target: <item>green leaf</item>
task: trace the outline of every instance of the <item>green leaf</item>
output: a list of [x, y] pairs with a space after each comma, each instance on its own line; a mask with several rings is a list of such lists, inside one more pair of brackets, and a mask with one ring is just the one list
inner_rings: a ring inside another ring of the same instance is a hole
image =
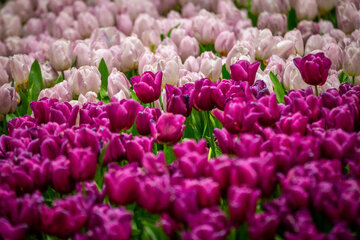
[[283, 86], [279, 81], [277, 77], [278, 76], [275, 76], [273, 72], [270, 72], [270, 78], [272, 82], [274, 85], [274, 91], [276, 94], [277, 99], [278, 103], [285, 103], [284, 98], [285, 94], [285, 90]]
[[[43, 88], [43, 83], [41, 70], [39, 62], [36, 60], [35, 60], [31, 67], [29, 75], [28, 86], [28, 101], [29, 103], [37, 100], [40, 92]], [[31, 114], [32, 111], [31, 108], [28, 108], [28, 114]]]
[[298, 21], [296, 17], [296, 13], [295, 9], [292, 8], [289, 12], [288, 15], [287, 20], [288, 18], [288, 30], [292, 30], [297, 27]]
[[346, 74], [342, 71], [341, 72], [338, 77], [340, 82], [340, 84], [344, 83], [346, 82], [351, 83], [351, 81], [348, 75]]
[[231, 77], [230, 78], [230, 73], [227, 71], [225, 63], [222, 67], [222, 78], [225, 79], [230, 79]]
[[167, 37], [170, 37], [173, 30], [179, 27], [180, 25], [180, 23], [176, 25], [169, 30], [167, 34]]
[[77, 56], [75, 56], [75, 58], [73, 60], [70, 68], [73, 68], [75, 65], [77, 60]]
[[100, 91], [98, 95], [99, 100], [102, 100], [108, 98], [107, 91], [108, 82], [109, 72], [108, 68], [103, 58], [100, 62], [99, 66], [98, 68], [101, 75], [101, 87]]
[[248, 12], [248, 18], [251, 19], [252, 23], [253, 26], [257, 26], [257, 24], [258, 16], [254, 15], [251, 10], [251, 0], [248, 0], [247, 10]]
[[175, 162], [176, 158], [173, 150], [173, 146], [165, 145], [164, 143], [163, 147], [163, 151], [166, 159], [166, 163], [169, 164], [171, 164], [174, 160]]
[[20, 87], [18, 92], [20, 96], [21, 100], [21, 102], [18, 106], [16, 110], [16, 115], [19, 116], [25, 116], [27, 113], [29, 105], [28, 96], [28, 91], [25, 89], [21, 87]]
[[63, 81], [64, 81], [63, 75], [61, 74], [60, 73], [57, 79], [55, 84], [58, 84], [62, 82]]

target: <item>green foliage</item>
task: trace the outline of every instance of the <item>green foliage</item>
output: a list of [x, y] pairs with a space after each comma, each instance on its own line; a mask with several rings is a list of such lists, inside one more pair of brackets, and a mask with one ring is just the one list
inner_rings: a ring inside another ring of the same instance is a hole
[[230, 78], [230, 73], [227, 71], [225, 63], [222, 67], [222, 78], [225, 79], [230, 79], [231, 77]]
[[297, 27], [298, 21], [296, 17], [296, 13], [294, 9], [292, 8], [289, 12], [287, 17], [288, 21], [288, 30], [292, 30]]
[[351, 81], [348, 75], [346, 74], [342, 71], [341, 72], [338, 77], [339, 79], [340, 84], [344, 83], [346, 82], [351, 83]]
[[[31, 67], [28, 80], [28, 103], [30, 103], [37, 100], [40, 92], [43, 88], [43, 83], [41, 70], [39, 62], [36, 60], [35, 60]], [[28, 108], [26, 112], [30, 115], [32, 112], [31, 108]]]
[[270, 72], [270, 78], [272, 82], [274, 85], [274, 91], [276, 94], [277, 99], [278, 103], [285, 103], [284, 98], [284, 97], [286, 94], [284, 87], [279, 81], [277, 77], [278, 76], [275, 76], [273, 72]]
[[63, 74], [62, 73], [60, 74], [59, 75], [57, 79], [55, 84], [58, 84], [62, 82], [63, 80], [64, 82]]
[[106, 103], [109, 102], [110, 102], [110, 100], [107, 93], [108, 80], [109, 74], [109, 70], [103, 58], [100, 62], [98, 69], [101, 75], [101, 88], [99, 93], [98, 94], [98, 99]]

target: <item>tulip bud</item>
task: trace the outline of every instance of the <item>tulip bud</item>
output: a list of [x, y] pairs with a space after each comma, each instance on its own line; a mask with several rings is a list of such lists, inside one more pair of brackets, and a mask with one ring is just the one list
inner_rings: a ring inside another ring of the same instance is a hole
[[256, 40], [255, 54], [258, 59], [265, 60], [272, 56], [273, 55], [274, 47], [274, 38], [272, 35], [271, 31], [269, 29], [265, 29], [260, 31], [258, 36]]
[[154, 139], [157, 143], [167, 144], [172, 145], [179, 141], [183, 135], [183, 134], [185, 127], [184, 123], [185, 121], [185, 117], [181, 115], [175, 115], [171, 113], [163, 113], [156, 122], [154, 121], [150, 123], [151, 134]]
[[300, 20], [304, 19], [313, 20], [318, 14], [318, 9], [317, 2], [316, 0], [312, 0], [300, 1], [297, 0], [294, 7], [296, 12], [297, 19], [301, 19]]
[[52, 161], [51, 169], [51, 173], [52, 185], [55, 190], [60, 193], [67, 193], [71, 191], [73, 189], [74, 185], [73, 181], [71, 177], [70, 166], [70, 161], [66, 158], [64, 156], [60, 156], [58, 157]]
[[131, 100], [123, 100], [119, 102], [113, 102], [109, 104], [106, 106], [106, 110], [108, 114], [110, 122], [110, 130], [113, 132], [120, 132], [118, 131], [129, 129], [134, 123], [136, 117], [139, 111], [141, 111], [143, 108], [139, 103], [134, 100], [130, 99]]
[[117, 28], [126, 35], [128, 35], [128, 37], [131, 33], [133, 28], [133, 24], [131, 19], [130, 19], [129, 15], [125, 14], [121, 14], [116, 17]]
[[192, 56], [195, 57], [199, 55], [199, 45], [196, 39], [192, 37], [188, 36], [186, 36], [180, 41], [179, 46], [179, 55], [180, 55], [182, 60], [184, 61], [189, 58], [188, 57]]
[[227, 55], [233, 47], [235, 44], [236, 39], [234, 33], [229, 31], [222, 31], [217, 37], [215, 41], [215, 50], [223, 55]]
[[1, 16], [0, 22], [2, 22], [1, 26], [3, 29], [4, 36], [5, 38], [15, 36], [19, 36], [20, 38], [22, 31], [21, 20], [19, 16], [15, 15], [7, 14], [5, 14]]
[[295, 55], [298, 54], [301, 56], [303, 56], [304, 52], [304, 44], [302, 36], [300, 31], [298, 30], [294, 30], [287, 32], [284, 37], [285, 40], [289, 40], [293, 42], [295, 47], [295, 51], [294, 53]]
[[342, 56], [344, 55], [343, 51], [340, 47], [340, 46], [334, 43], [330, 43], [326, 45], [325, 45], [323, 49], [326, 57], [328, 57], [331, 61], [332, 62], [331, 69], [340, 70], [342, 67]]
[[230, 66], [231, 72], [231, 79], [235, 81], [247, 81], [251, 87], [251, 84], [252, 86], [255, 80], [256, 73], [260, 65], [260, 62], [255, 62], [251, 64], [247, 61], [243, 60], [241, 60], [237, 62], [237, 63]]
[[72, 176], [74, 180], [79, 181], [90, 180], [94, 178], [96, 173], [97, 161], [97, 155], [93, 152], [92, 152], [90, 148], [83, 149], [79, 148], [75, 148], [69, 152], [70, 168], [71, 176]]
[[61, 102], [65, 102], [73, 100], [72, 99], [72, 91], [71, 87], [68, 82], [69, 81], [64, 81], [60, 83], [51, 88], [46, 88], [42, 90], [41, 91], [39, 95], [38, 100], [40, 100], [45, 97], [50, 98], [58, 99], [60, 103]]
[[307, 84], [314, 85], [322, 85], [326, 82], [329, 70], [331, 66], [331, 60], [326, 57], [325, 57], [324, 53], [319, 53], [314, 55], [310, 54], [303, 58], [296, 58], [293, 60], [295, 65], [299, 70], [303, 79]]
[[5, 240], [10, 240], [12, 239], [17, 240], [21, 240], [26, 238], [28, 227], [26, 224], [13, 225], [5, 218], [0, 218], [0, 236]]
[[110, 98], [117, 94], [118, 92], [123, 91], [125, 95], [126, 98], [130, 98], [131, 94], [130, 94], [129, 90], [131, 86], [129, 82], [124, 73], [118, 71], [114, 68], [110, 74], [108, 78], [108, 94]]
[[289, 90], [292, 89], [297, 90], [304, 89], [305, 89], [310, 86], [309, 85], [303, 81], [301, 74], [299, 70], [295, 65], [292, 59], [290, 57], [285, 66], [285, 67], [282, 84], [283, 83], [285, 88]]
[[183, 93], [183, 87], [181, 88], [177, 88], [171, 85], [166, 84], [168, 85], [165, 86], [166, 92], [166, 111], [169, 112], [176, 114], [180, 114], [186, 117], [190, 115], [191, 114], [192, 106], [192, 100], [190, 99], [191, 93]]
[[78, 17], [78, 30], [81, 36], [81, 37], [85, 38], [90, 36], [94, 29], [98, 28], [99, 26], [98, 20], [97, 20], [95, 16], [88, 12], [83, 12], [85, 13], [80, 13]]
[[136, 128], [138, 132], [142, 135], [149, 135], [150, 133], [150, 121], [152, 120], [157, 121], [160, 116], [161, 116], [161, 112], [159, 109], [155, 108], [148, 108], [148, 107], [141, 111], [137, 114], [136, 123]]
[[260, 193], [258, 190], [254, 190], [247, 187], [237, 187], [233, 186], [228, 190], [229, 208], [229, 212], [231, 220], [236, 223], [241, 223], [250, 218], [255, 214], [257, 203]]
[[133, 82], [134, 90], [140, 100], [144, 103], [149, 103], [153, 102], [159, 98], [161, 93], [162, 76], [162, 72], [157, 72], [159, 73], [154, 74], [151, 72], [146, 72], [141, 76], [135, 76], [131, 78], [131, 80], [132, 84]]
[[199, 14], [198, 16], [194, 17], [192, 26], [194, 33], [194, 37], [202, 44], [214, 44], [216, 37], [221, 33], [219, 32], [223, 31], [223, 25], [225, 24], [214, 17]]
[[193, 105], [197, 110], [202, 111], [207, 111], [211, 110], [216, 107], [220, 109], [223, 109], [225, 105], [225, 97], [221, 90], [217, 87], [217, 85], [209, 80], [210, 79], [203, 78], [203, 79], [196, 81], [194, 90], [192, 93], [191, 99], [193, 99]]
[[288, 0], [283, 1], [283, 0], [268, 1], [264, 0], [253, 0], [251, 4], [251, 12], [257, 15], [263, 12], [278, 13], [287, 13], [290, 9], [290, 4]]
[[207, 178], [200, 180], [196, 186], [197, 188], [199, 205], [202, 207], [210, 207], [214, 206], [218, 204], [220, 199], [220, 189], [219, 184], [212, 179], [210, 178]]
[[339, 1], [341, 2], [337, 5], [336, 10], [337, 21], [339, 29], [340, 29], [346, 33], [350, 33], [359, 28], [360, 26], [360, 14], [354, 2], [350, 1]]
[[27, 55], [15, 55], [11, 57], [10, 58], [10, 67], [11, 75], [17, 85], [23, 84], [23, 83], [27, 82], [30, 71], [31, 66], [34, 60], [33, 58]]
[[72, 89], [74, 95], [78, 95], [83, 94], [84, 96], [87, 92], [91, 91], [97, 93], [100, 91], [101, 83], [101, 75], [97, 67], [93, 66], [83, 66], [78, 69], [74, 68], [70, 70], [70, 75], [67, 79]]
[[14, 112], [17, 106], [17, 94], [14, 88], [13, 89], [9, 83], [6, 83], [0, 87], [0, 99], [2, 104], [0, 106], [0, 120], [1, 122], [4, 118], [5, 114], [11, 113]]
[[158, 156], [156, 156], [151, 152], [147, 152], [149, 153], [145, 153], [141, 161], [144, 168], [147, 174], [154, 175], [161, 175], [168, 174], [168, 168], [166, 164], [166, 161], [165, 156], [163, 152], [158, 152]]
[[145, 49], [142, 43], [137, 37], [132, 36], [126, 38], [121, 42], [120, 47], [120, 52], [116, 54], [116, 58], [120, 63], [120, 70], [124, 72], [127, 72], [137, 67], [140, 56], [145, 52]]
[[304, 42], [306, 42], [310, 36], [315, 35], [313, 34], [317, 34], [320, 32], [320, 28], [318, 23], [312, 21], [304, 20], [303, 20], [298, 23], [297, 28], [302, 34], [302, 35]]
[[270, 29], [274, 36], [275, 35], [282, 35], [286, 32], [287, 28], [287, 18], [285, 14], [272, 14], [267, 12], [263, 12], [259, 15], [257, 25], [259, 29], [263, 29], [267, 28]]
[[90, 48], [89, 45], [82, 41], [79, 41], [75, 43], [72, 51], [72, 56], [73, 60], [76, 56], [77, 57], [76, 61], [76, 65], [78, 68], [82, 66], [91, 65], [93, 65], [93, 57], [94, 53], [93, 52]]
[[231, 170], [230, 175], [230, 183], [231, 185], [242, 186], [255, 187], [258, 183], [258, 179], [259, 177], [257, 173], [253, 167], [250, 162], [243, 160], [238, 159], [234, 164], [234, 165]]
[[49, 51], [49, 57], [50, 63], [55, 70], [58, 71], [62, 71], [66, 70], [70, 68], [73, 60], [72, 57], [72, 52], [71, 45], [70, 41], [62, 40], [58, 40], [51, 44]]
[[360, 44], [355, 42], [345, 47], [343, 55], [343, 71], [347, 74], [351, 76], [359, 76], [360, 74], [360, 51], [359, 46]]
[[162, 176], [158, 176], [148, 177], [144, 179], [145, 180], [140, 182], [139, 191], [139, 195], [137, 201], [139, 205], [151, 213], [160, 213], [165, 211], [169, 209], [172, 194], [171, 193], [171, 189], [169, 176], [166, 175]]
[[112, 13], [104, 4], [101, 5], [99, 7], [99, 5], [94, 8], [94, 15], [96, 18], [98, 22], [100, 27], [104, 27], [113, 26], [115, 22], [115, 18]]
[[246, 60], [250, 62], [254, 62], [255, 58], [255, 51], [254, 46], [247, 41], [240, 41], [235, 44], [235, 45], [230, 51], [227, 56], [226, 63], [226, 68], [229, 73], [230, 71], [230, 66], [241, 60]]
[[222, 73], [222, 62], [220, 58], [216, 56], [211, 52], [205, 52], [201, 55], [200, 60], [200, 72], [204, 74], [207, 79], [208, 77], [211, 81], [216, 82], [218, 81]]

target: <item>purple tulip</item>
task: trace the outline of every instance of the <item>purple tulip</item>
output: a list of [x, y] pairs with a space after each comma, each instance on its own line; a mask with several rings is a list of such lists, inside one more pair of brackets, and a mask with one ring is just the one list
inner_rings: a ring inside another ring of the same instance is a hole
[[162, 77], [162, 72], [157, 72], [159, 73], [153, 74], [154, 73], [148, 71], [148, 72], [143, 73], [142, 76], [135, 76], [131, 78], [131, 81], [134, 87], [134, 90], [140, 100], [144, 103], [151, 103], [158, 99], [159, 99], [161, 93]]
[[199, 180], [196, 186], [198, 193], [198, 201], [200, 206], [203, 207], [210, 207], [215, 206], [219, 203], [220, 199], [220, 188], [219, 184], [212, 179], [210, 178], [204, 178], [206, 179]]
[[152, 121], [150, 125], [151, 130], [151, 134], [155, 141], [159, 143], [172, 145], [179, 141], [183, 135], [183, 134], [185, 127], [184, 123], [185, 121], [185, 117], [181, 115], [175, 115], [171, 113], [163, 113], [159, 118], [157, 121], [158, 122]]
[[136, 128], [138, 132], [142, 135], [149, 135], [150, 133], [150, 120], [152, 120], [157, 121], [160, 116], [161, 116], [161, 112], [160, 109], [156, 108], [150, 108], [146, 107], [143, 111], [138, 112], [136, 120]]
[[296, 58], [293, 60], [295, 65], [299, 70], [303, 79], [307, 84], [316, 86], [318, 85], [322, 85], [326, 82], [328, 75], [329, 70], [331, 66], [331, 61], [329, 58], [325, 57], [324, 53], [320, 52], [321, 53], [314, 54], [310, 54], [302, 58]]
[[264, 213], [260, 214], [256, 214], [250, 219], [248, 223], [249, 225], [249, 235], [251, 239], [256, 240], [269, 240], [274, 239], [275, 235], [276, 235], [276, 231], [278, 228], [279, 222], [280, 220], [277, 215], [273, 214]]
[[[166, 108], [167, 112], [170, 112], [174, 114], [180, 114], [186, 117], [190, 115], [191, 114], [192, 106], [192, 99], [190, 98], [192, 90], [189, 94], [183, 92], [183, 87], [178, 88], [172, 85], [167, 84], [165, 85], [166, 95]], [[191, 86], [193, 86], [192, 83]]]
[[139, 182], [139, 176], [142, 175], [142, 171], [137, 166], [137, 164], [131, 164], [124, 167], [113, 165], [109, 166], [109, 171], [105, 174], [104, 178], [105, 180], [106, 192], [111, 202], [121, 205], [124, 205], [134, 203], [137, 198], [138, 194]]
[[88, 216], [87, 210], [84, 208], [84, 204], [83, 199], [81, 195], [76, 195], [61, 199], [56, 200], [51, 208], [45, 205], [42, 206], [41, 211], [42, 230], [46, 233], [50, 235], [54, 235], [61, 238], [68, 238], [81, 229], [85, 224], [87, 220]]
[[55, 190], [60, 193], [67, 193], [71, 191], [73, 189], [74, 185], [73, 181], [71, 177], [70, 166], [70, 162], [67, 158], [63, 156], [60, 156], [51, 162], [51, 175], [52, 185]]
[[0, 218], [0, 236], [5, 240], [21, 240], [25, 239], [27, 230], [28, 229], [27, 225], [23, 224], [15, 225], [15, 226], [10, 223], [6, 218]]
[[121, 161], [121, 160], [125, 159], [126, 155], [126, 151], [125, 144], [126, 140], [124, 139], [127, 138], [123, 135], [119, 136], [119, 134], [112, 134], [110, 139], [109, 144], [106, 150], [103, 163], [105, 165], [111, 162]]
[[256, 99], [260, 99], [262, 97], [268, 95], [270, 95], [270, 93], [265, 82], [261, 80], [256, 80], [254, 84], [252, 85], [251, 90]]
[[301, 135], [305, 135], [306, 131], [307, 123], [308, 123], [308, 119], [305, 115], [304, 117], [300, 112], [298, 112], [293, 115], [286, 117], [282, 117], [278, 123], [278, 128], [281, 129], [282, 132], [290, 135], [291, 134], [297, 132], [301, 134]]
[[241, 223], [250, 218], [254, 215], [256, 209], [257, 203], [260, 193], [258, 190], [254, 190], [246, 187], [236, 187], [234, 186], [229, 189], [228, 193], [229, 205], [229, 211], [231, 220], [236, 223]]
[[60, 154], [60, 150], [58, 142], [57, 142], [55, 137], [49, 137], [45, 139], [42, 142], [40, 148], [40, 152], [43, 158], [54, 159]]
[[88, 148], [83, 149], [79, 148], [75, 148], [69, 152], [70, 168], [71, 175], [73, 179], [77, 181], [90, 180], [94, 178], [96, 173], [97, 161], [97, 154], [96, 154], [90, 150], [92, 149], [88, 147]]
[[195, 178], [205, 176], [207, 171], [208, 163], [208, 155], [205, 154], [201, 155], [196, 152], [190, 152], [180, 157], [178, 161], [179, 169], [185, 178]]
[[133, 125], [138, 112], [142, 110], [143, 108], [139, 103], [134, 100], [125, 100], [125, 99], [118, 102], [113, 102], [109, 104], [106, 106], [106, 110], [108, 114], [110, 122], [110, 130], [113, 132], [120, 132], [118, 131], [129, 129]]
[[162, 175], [167, 174], [169, 173], [168, 168], [166, 164], [166, 161], [164, 153], [162, 151], [158, 152], [157, 156], [155, 156], [152, 152], [148, 152], [143, 155], [141, 162], [143, 167], [148, 175]]
[[152, 152], [153, 144], [153, 139], [149, 137], [143, 137], [137, 136], [132, 140], [127, 141], [125, 145], [127, 154], [127, 158], [128, 162], [136, 162], [140, 163], [145, 153]]
[[193, 100], [193, 105], [197, 110], [202, 111], [209, 111], [216, 107], [220, 109], [223, 109], [225, 105], [225, 98], [224, 94], [217, 86], [217, 85], [210, 80], [205, 78], [206, 79], [197, 80], [195, 83], [195, 87], [191, 95], [191, 99]]
[[211, 175], [214, 180], [217, 181], [222, 189], [226, 189], [230, 184], [230, 174], [233, 162], [230, 158], [225, 155], [223, 155], [213, 160], [209, 163], [211, 167]]
[[182, 185], [176, 186], [174, 188], [174, 200], [172, 206], [172, 212], [174, 216], [177, 220], [185, 222], [189, 215], [198, 212], [199, 208], [199, 206], [197, 196], [197, 189], [195, 188], [189, 187], [184, 184]]
[[240, 186], [256, 187], [258, 183], [259, 177], [257, 173], [252, 165], [250, 161], [242, 160], [241, 161], [240, 159], [235, 161], [230, 173], [230, 181], [231, 185]]
[[231, 79], [235, 81], [246, 81], [248, 82], [250, 86], [254, 84], [256, 75], [256, 73], [260, 65], [260, 62], [255, 62], [251, 64], [247, 61], [245, 60], [241, 60], [236, 63], [230, 66], [231, 74]]
[[139, 193], [137, 201], [139, 205], [151, 213], [160, 213], [168, 210], [170, 206], [170, 202], [172, 197], [172, 195], [169, 176], [164, 175], [162, 176], [156, 176], [148, 177], [143, 180], [138, 187], [139, 187]]
[[182, 156], [186, 155], [187, 153], [196, 152], [201, 155], [206, 154], [204, 155], [208, 156], [208, 150], [206, 141], [203, 139], [202, 139], [198, 142], [192, 139], [188, 139], [190, 140], [187, 140], [177, 144], [173, 147], [175, 156], [179, 159]]
[[348, 105], [341, 105], [331, 110], [327, 117], [327, 123], [329, 128], [341, 129], [348, 132], [352, 132], [354, 131], [354, 127], [355, 121], [354, 116], [352, 113], [351, 107]]

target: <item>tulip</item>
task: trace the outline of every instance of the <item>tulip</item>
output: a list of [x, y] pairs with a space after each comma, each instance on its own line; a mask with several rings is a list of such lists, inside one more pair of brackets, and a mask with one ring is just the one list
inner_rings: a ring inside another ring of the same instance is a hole
[[258, 35], [256, 38], [255, 43], [255, 55], [258, 59], [265, 60], [266, 60], [273, 55], [274, 50], [275, 46], [274, 41], [275, 43], [275, 38], [273, 37], [272, 32], [268, 29], [263, 29], [265, 30], [260, 30]]
[[227, 55], [233, 47], [235, 44], [236, 39], [234, 33], [229, 31], [222, 31], [217, 37], [215, 41], [215, 50], [223, 55]]
[[145, 178], [144, 180], [140, 182], [138, 199], [137, 200], [138, 204], [152, 214], [157, 213], [166, 212], [169, 208], [172, 195], [169, 176], [165, 175], [161, 176], [154, 176]]
[[279, 217], [275, 214], [263, 213], [259, 214], [254, 214], [254, 215], [249, 221], [249, 235], [251, 239], [258, 240], [268, 239], [272, 239], [275, 237], [276, 233], [276, 229], [278, 229], [278, 226], [280, 221]]
[[130, 162], [136, 162], [141, 163], [141, 161], [145, 153], [152, 152], [153, 146], [153, 140], [152, 138], [136, 136], [133, 140], [131, 140], [127, 141], [125, 145], [127, 154], [127, 160]]
[[161, 92], [162, 76], [162, 72], [157, 72], [159, 73], [154, 74], [151, 72], [146, 72], [141, 76], [135, 76], [131, 78], [131, 81], [134, 87], [134, 90], [140, 100], [145, 103], [149, 103], [153, 102], [158, 99], [159, 99]]
[[78, 69], [74, 68], [70, 70], [70, 75], [67, 80], [69, 83], [72, 89], [74, 95], [78, 95], [83, 94], [84, 96], [87, 92], [91, 91], [97, 93], [100, 91], [101, 83], [101, 75], [97, 67], [93, 66], [83, 66]]
[[85, 13], [80, 13], [78, 17], [78, 30], [81, 36], [81, 37], [85, 38], [90, 36], [94, 29], [95, 29], [99, 27], [99, 23], [95, 16], [88, 12], [83, 12]]
[[131, 94], [130, 94], [129, 90], [131, 86], [130, 83], [126, 77], [124, 73], [120, 72], [115, 69], [113, 69], [108, 78], [108, 86], [107, 88], [109, 97], [111, 98], [112, 97], [121, 91], [124, 92], [126, 98], [130, 98]]
[[219, 88], [217, 88], [216, 84], [210, 81], [209, 79], [204, 78], [195, 82], [195, 87], [191, 97], [193, 100], [193, 105], [197, 110], [202, 111], [207, 111], [211, 110], [215, 107], [218, 107], [219, 109], [223, 109], [225, 105], [225, 97], [224, 95]]
[[130, 35], [132, 31], [133, 27], [133, 25], [132, 21], [129, 16], [130, 15], [125, 14], [121, 14], [121, 15], [116, 16], [116, 24], [118, 29], [126, 35]]
[[115, 22], [115, 18], [113, 14], [104, 4], [101, 5], [94, 8], [94, 15], [98, 21], [100, 27], [104, 27], [113, 26]]
[[237, 63], [230, 66], [231, 72], [231, 79], [235, 81], [245, 81], [249, 82], [249, 85], [253, 85], [253, 84], [255, 80], [256, 73], [260, 65], [260, 62], [255, 62], [251, 64], [247, 61], [243, 60], [241, 60], [237, 62]]
[[70, 166], [70, 161], [66, 158], [64, 156], [60, 156], [56, 158], [56, 159], [52, 161], [51, 170], [51, 175], [52, 185], [55, 190], [60, 193], [66, 193], [70, 192], [73, 188], [74, 186], [73, 181], [71, 177]]
[[188, 140], [181, 143], [176, 144], [174, 147], [174, 153], [177, 158], [179, 158], [189, 153], [195, 152], [201, 155], [205, 155], [208, 156], [208, 152], [209, 150], [206, 146], [206, 141], [203, 139], [201, 139], [198, 143], [194, 140]]
[[13, 36], [21, 36], [22, 30], [21, 20], [19, 16], [10, 14], [5, 14], [1, 16], [2, 28], [4, 29], [2, 30], [5, 38]]
[[235, 163], [231, 170], [230, 175], [230, 181], [231, 185], [242, 186], [254, 187], [257, 185], [258, 181], [258, 175], [254, 168], [252, 167], [250, 161], [239, 160], [235, 162]]
[[131, 164], [124, 167], [120, 167], [112, 165], [109, 167], [109, 171], [105, 174], [104, 178], [105, 180], [106, 192], [108, 196], [110, 201], [116, 204], [120, 205], [124, 205], [133, 203], [137, 198], [139, 190], [139, 183], [140, 185], [139, 176], [141, 175], [142, 171], [138, 168], [136, 164]]
[[197, 188], [199, 205], [202, 207], [210, 207], [215, 206], [219, 203], [220, 199], [220, 188], [219, 184], [212, 179], [210, 178], [207, 178], [200, 180], [196, 186]]
[[27, 82], [30, 71], [31, 66], [34, 60], [33, 58], [27, 55], [15, 55], [11, 57], [10, 58], [10, 67], [11, 75], [17, 85], [23, 84], [23, 83]]
[[192, 28], [194, 32], [194, 37], [202, 44], [212, 44], [214, 43], [216, 38], [224, 28], [224, 23], [220, 21], [211, 15], [209, 14], [211, 16], [206, 16], [207, 12], [204, 12], [204, 14], [199, 14], [198, 16], [194, 17], [192, 24]]
[[72, 52], [71, 45], [70, 41], [62, 40], [58, 40], [51, 44], [51, 45], [49, 49], [49, 60], [52, 67], [57, 71], [62, 71], [66, 70], [70, 68], [73, 60], [72, 57]]
[[74, 42], [74, 46], [72, 50], [72, 56], [73, 60], [76, 56], [76, 66], [79, 67], [93, 64], [93, 56], [94, 54], [89, 45], [84, 42], [80, 41], [75, 43]]
[[21, 224], [13, 226], [7, 219], [2, 217], [1, 219], [0, 217], [0, 236], [5, 240], [20, 240], [25, 239], [28, 226], [24, 224]]
[[228, 190], [229, 208], [230, 218], [233, 222], [237, 223], [241, 223], [250, 218], [255, 214], [257, 203], [260, 193], [258, 190], [254, 190], [247, 187], [237, 187], [233, 186]]
[[343, 54], [343, 59], [342, 57], [343, 65], [343, 71], [350, 76], [354, 77], [353, 78], [353, 84], [355, 76], [359, 76], [360, 74], [359, 66], [360, 54], [359, 46], [360, 44], [355, 42], [345, 47]]
[[[179, 169], [185, 178], [195, 178], [199, 177], [204, 176], [206, 175], [207, 165], [208, 156], [205, 154], [201, 155], [195, 152], [192, 152], [180, 157], [179, 158], [178, 165], [179, 163]], [[175, 155], [179, 156], [179, 153]]]
[[329, 70], [331, 66], [331, 60], [326, 57], [325, 57], [324, 53], [318, 53], [316, 54], [310, 54], [303, 58], [296, 58], [293, 60], [295, 65], [299, 70], [303, 79], [306, 83], [311, 85], [315, 85], [316, 93], [318, 95], [317, 89], [317, 85], [322, 85], [326, 82]]
[[313, 20], [318, 14], [318, 10], [317, 1], [315, 0], [308, 0], [304, 1], [296, 1], [295, 4], [294, 8], [295, 8], [297, 19], [304, 19]]
[[14, 112], [17, 106], [17, 98], [18, 100], [17, 94], [14, 88], [12, 88], [8, 82], [0, 87], [0, 99], [2, 104], [0, 106], [0, 120], [1, 122], [4, 118], [4, 117], [6, 114]]
[[182, 60], [184, 61], [190, 57], [191, 56], [195, 57], [198, 56], [200, 51], [198, 42], [197, 41], [195, 38], [188, 36], [186, 36], [180, 41], [179, 46], [179, 54]]
[[332, 62], [331, 69], [338, 70], [340, 70], [342, 67], [342, 57], [344, 54], [343, 49], [342, 51], [341, 47], [334, 43], [328, 43], [330, 44], [326, 44], [323, 49], [326, 57], [328, 57], [331, 61]]
[[88, 148], [84, 149], [76, 148], [69, 152], [70, 168], [71, 175], [73, 179], [77, 181], [90, 180], [94, 178], [96, 173], [97, 161], [97, 155]]
[[121, 41], [120, 47], [120, 51], [115, 54], [116, 59], [120, 62], [120, 65], [119, 70], [124, 71], [122, 72], [127, 72], [137, 67], [140, 56], [145, 52], [145, 49], [143, 44], [137, 37], [133, 36], [129, 37], [128, 37]]
[[263, 12], [259, 14], [257, 25], [259, 29], [263, 29], [267, 28], [271, 30], [271, 32], [275, 35], [281, 36], [282, 35], [286, 32], [287, 28], [287, 18], [285, 14], [281, 14], [277, 13], [278, 14], [272, 14], [267, 12]]
[[163, 113], [156, 122], [153, 120], [150, 124], [151, 134], [154, 139], [157, 143], [166, 144], [172, 145], [179, 141], [183, 135], [183, 134], [185, 127], [184, 123], [185, 121], [185, 117], [177, 114], [175, 115], [171, 113]]
[[119, 102], [113, 102], [109, 104], [106, 106], [106, 110], [108, 114], [110, 122], [110, 130], [114, 132], [117, 132], [131, 128], [135, 121], [135, 119], [139, 111], [141, 111], [143, 107], [137, 102], [135, 100], [129, 99], [131, 100], [123, 100]]
[[211, 81], [216, 82], [220, 77], [222, 73], [222, 62], [220, 58], [215, 56], [212, 52], [205, 52], [201, 55], [200, 60], [200, 72], [204, 74], [207, 79], [208, 77]]
[[157, 121], [160, 116], [161, 116], [161, 112], [160, 109], [154, 108], [150, 108], [146, 107], [143, 111], [139, 111], [138, 114], [136, 118], [136, 128], [138, 132], [142, 135], [149, 135], [150, 133], [150, 121], [152, 120]]
[[165, 86], [166, 94], [166, 111], [175, 114], [180, 114], [186, 117], [190, 115], [191, 114], [192, 106], [192, 100], [190, 99], [191, 93], [191, 92], [188, 94], [183, 92], [184, 87], [178, 88], [168, 84]]
[[158, 155], [156, 156], [151, 152], [146, 152], [142, 158], [141, 162], [147, 174], [154, 175], [161, 175], [168, 174], [169, 172], [166, 162], [165, 156], [163, 152], [158, 152]]
[[262, 0], [254, 0], [251, 5], [251, 12], [257, 15], [261, 13], [261, 12], [280, 13], [287, 13], [290, 9], [290, 4], [288, 0], [283, 1], [281, 0], [270, 1]]
[[346, 33], [350, 33], [359, 28], [360, 24], [360, 17], [357, 6], [356, 7], [355, 2], [351, 1], [340, 1], [336, 8], [336, 14], [338, 26], [342, 31]]
[[301, 56], [305, 55], [304, 54], [304, 43], [303, 38], [300, 31], [296, 29], [291, 31], [290, 31], [285, 34], [284, 38], [285, 40], [289, 40], [293, 42], [294, 42], [295, 50], [294, 55], [298, 54]]
[[229, 73], [230, 71], [230, 66], [241, 60], [246, 60], [250, 62], [254, 62], [255, 58], [255, 50], [254, 46], [247, 41], [240, 41], [242, 42], [237, 42], [227, 55], [226, 64], [226, 68]]

